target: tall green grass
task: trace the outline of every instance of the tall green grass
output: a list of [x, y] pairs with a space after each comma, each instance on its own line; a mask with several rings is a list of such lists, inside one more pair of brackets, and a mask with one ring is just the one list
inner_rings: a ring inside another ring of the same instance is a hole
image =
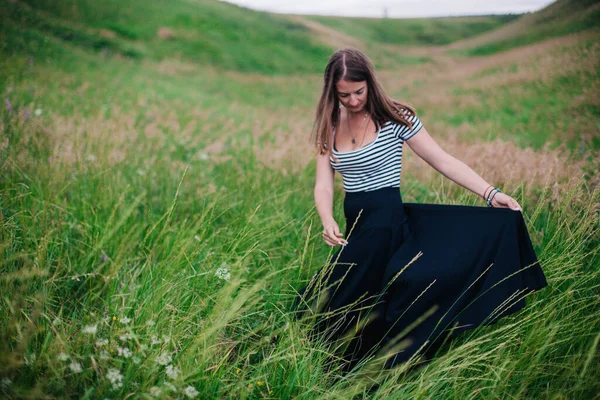
[[[105, 160], [88, 158], [72, 169], [44, 165], [49, 153], [43, 137], [4, 114], [3, 128], [12, 140], [27, 131], [31, 136], [28, 141], [12, 144], [3, 152], [2, 209], [2, 376], [11, 380], [3, 389], [8, 396], [105, 397], [145, 396], [158, 391], [175, 396], [192, 386], [205, 397], [342, 398], [367, 391], [375, 382], [380, 385], [373, 398], [438, 397], [464, 398], [486, 396], [589, 398], [597, 393], [598, 287], [598, 191], [590, 193], [579, 183], [554, 200], [548, 188], [531, 198], [522, 198], [532, 236], [551, 287], [531, 296], [526, 310], [493, 326], [481, 328], [458, 339], [421, 371], [384, 373], [367, 367], [344, 376], [336, 365], [335, 351], [324, 344], [307, 341], [309, 323], [295, 322], [289, 308], [295, 292], [327, 259], [327, 250], [320, 240], [320, 227], [311, 202], [312, 167], [299, 175], [287, 176], [260, 165], [252, 154], [240, 150], [226, 163], [196, 160], [176, 168], [165, 150], [144, 174], [131, 160], [108, 166]], [[454, 201], [470, 204], [475, 199], [462, 193]], [[211, 194], [207, 189], [212, 182], [219, 184]], [[341, 220], [338, 191], [337, 219]]]

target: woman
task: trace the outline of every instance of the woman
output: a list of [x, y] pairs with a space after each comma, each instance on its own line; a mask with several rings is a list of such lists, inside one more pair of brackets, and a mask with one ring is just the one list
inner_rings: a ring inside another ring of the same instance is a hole
[[[343, 48], [332, 55], [325, 70], [323, 89], [316, 113], [315, 144], [318, 150], [316, 180], [314, 194], [317, 210], [323, 225], [322, 239], [330, 246], [341, 246], [328, 266], [315, 275], [296, 300], [318, 312], [318, 332], [327, 332], [329, 340], [345, 339], [344, 354], [350, 366], [369, 355], [387, 355], [386, 366], [391, 367], [417, 356], [431, 357], [444, 340], [464, 330], [492, 322], [523, 307], [525, 294], [546, 286], [546, 280], [534, 253], [517, 201], [491, 185], [465, 164], [443, 151], [425, 129], [412, 108], [388, 97], [377, 80], [370, 60], [360, 51]], [[449, 179], [479, 195], [493, 208], [424, 204], [403, 204], [399, 190], [402, 150], [404, 142], [420, 157]], [[342, 174], [345, 192], [344, 207], [346, 230], [343, 236], [332, 214], [335, 170]]]

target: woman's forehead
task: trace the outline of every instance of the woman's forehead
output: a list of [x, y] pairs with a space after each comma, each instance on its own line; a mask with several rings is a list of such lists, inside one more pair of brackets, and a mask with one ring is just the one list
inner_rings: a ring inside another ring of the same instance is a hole
[[342, 79], [342, 80], [338, 81], [336, 85], [336, 88], [338, 92], [345, 93], [351, 93], [356, 91], [360, 89], [365, 86], [366, 86], [366, 81], [356, 82], [348, 81]]

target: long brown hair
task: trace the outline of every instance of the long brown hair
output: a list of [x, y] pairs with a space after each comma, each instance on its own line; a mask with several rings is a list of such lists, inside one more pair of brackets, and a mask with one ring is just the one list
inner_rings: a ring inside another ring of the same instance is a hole
[[339, 102], [336, 84], [342, 79], [353, 82], [359, 82], [366, 81], [368, 89], [366, 109], [375, 123], [379, 126], [389, 121], [405, 125], [412, 128], [412, 124], [407, 118], [416, 114], [414, 109], [408, 105], [399, 102], [388, 96], [376, 78], [373, 65], [366, 55], [356, 49], [344, 48], [335, 52], [330, 58], [324, 72], [323, 88], [317, 108], [313, 131], [314, 142], [319, 154], [330, 154], [333, 146], [333, 130], [339, 121]]

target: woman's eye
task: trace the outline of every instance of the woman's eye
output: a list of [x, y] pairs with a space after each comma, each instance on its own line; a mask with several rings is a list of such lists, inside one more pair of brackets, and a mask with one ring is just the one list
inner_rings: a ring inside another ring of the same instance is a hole
[[361, 91], [355, 92], [360, 95], [361, 94], [363, 93], [362, 89]]

